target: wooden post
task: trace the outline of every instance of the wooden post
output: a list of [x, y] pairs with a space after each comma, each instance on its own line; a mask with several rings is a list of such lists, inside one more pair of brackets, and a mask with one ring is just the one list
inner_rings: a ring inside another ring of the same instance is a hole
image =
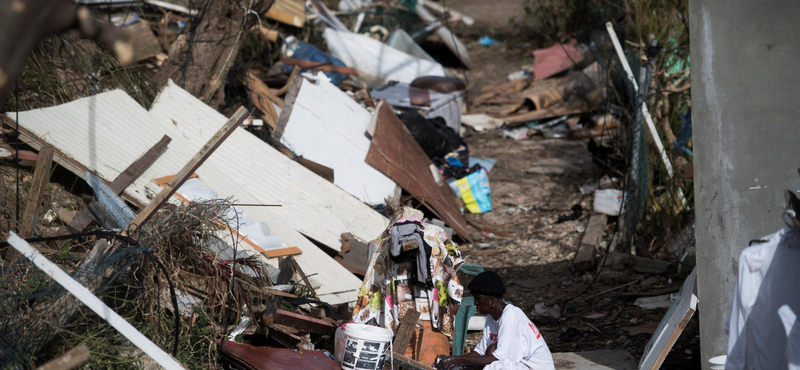
[[399, 354], [405, 354], [413, 336], [419, 320], [420, 314], [417, 310], [408, 310], [399, 325], [392, 345], [393, 351]]
[[177, 190], [204, 162], [233, 132], [248, 117], [248, 110], [241, 106], [231, 117], [219, 131], [212, 136], [209, 140], [195, 155], [178, 173], [136, 217], [129, 227], [133, 230], [136, 230], [149, 220], [155, 213]]
[[[23, 238], [27, 238], [32, 236], [35, 230], [39, 214], [39, 210], [46, 187], [49, 181], [52, 160], [54, 155], [54, 149], [50, 146], [45, 146], [39, 153], [36, 163], [25, 209], [20, 223], [19, 234]], [[9, 248], [6, 254], [6, 260], [14, 262], [19, 256], [15, 249]]]
[[291, 260], [295, 271], [299, 273], [304, 282], [308, 288], [313, 294], [316, 300], [319, 301], [319, 298], [315, 290], [311, 284], [307, 277], [297, 262], [297, 261], [292, 258]]
[[595, 258], [596, 250], [600, 245], [603, 240], [604, 229], [607, 222], [607, 218], [606, 214], [596, 213], [591, 216], [576, 254], [573, 260], [573, 265], [577, 271], [583, 271], [592, 268], [595, 264]]
[[37, 368], [36, 370], [70, 370], [86, 363], [90, 357], [90, 353], [87, 346], [84, 344], [81, 345], [72, 349], [61, 356]]

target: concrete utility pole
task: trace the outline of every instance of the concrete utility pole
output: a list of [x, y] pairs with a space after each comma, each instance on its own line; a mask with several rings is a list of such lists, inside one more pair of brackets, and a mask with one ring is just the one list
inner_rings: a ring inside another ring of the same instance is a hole
[[690, 7], [692, 96], [696, 225], [701, 343], [703, 368], [707, 370], [709, 357], [726, 354], [728, 337], [723, 328], [730, 313], [739, 255], [751, 240], [773, 233], [785, 226], [781, 218], [785, 206], [783, 189], [800, 190], [800, 97], [800, 22], [800, 2], [795, 0], [776, 0], [765, 2], [738, 0], [690, 0]]

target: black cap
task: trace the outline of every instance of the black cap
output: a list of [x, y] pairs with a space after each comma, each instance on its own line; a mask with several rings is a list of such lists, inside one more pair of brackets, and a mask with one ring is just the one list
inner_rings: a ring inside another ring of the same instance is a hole
[[506, 292], [506, 288], [500, 275], [493, 271], [484, 271], [476, 276], [469, 284], [467, 287], [472, 294], [479, 294], [489, 296], [495, 296], [501, 298]]

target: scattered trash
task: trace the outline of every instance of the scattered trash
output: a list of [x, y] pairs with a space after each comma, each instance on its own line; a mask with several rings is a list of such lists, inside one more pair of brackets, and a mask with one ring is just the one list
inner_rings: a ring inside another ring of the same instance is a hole
[[585, 185], [581, 186], [579, 190], [580, 190], [581, 194], [585, 195], [589, 194], [593, 192], [598, 188], [598, 184], [591, 184], [589, 185]]
[[504, 124], [503, 120], [486, 115], [487, 114], [467, 114], [461, 116], [461, 122], [465, 125], [473, 128], [476, 132], [490, 131], [494, 130], [500, 127]]
[[564, 222], [578, 219], [579, 218], [583, 215], [583, 207], [579, 204], [575, 204], [571, 209], [572, 211], [573, 212], [567, 215], [563, 215], [559, 216], [555, 224], [563, 223]]
[[531, 316], [542, 316], [557, 319], [561, 317], [560, 312], [560, 307], [554, 303], [550, 304], [541, 302], [535, 305], [532, 313], [531, 311]]
[[493, 39], [488, 36], [482, 36], [478, 41], [478, 43], [484, 46], [493, 46], [501, 44], [502, 42]]
[[492, 249], [496, 249], [497, 247], [497, 245], [493, 243], [477, 243], [473, 245], [481, 250]]
[[521, 79], [527, 80], [531, 79], [533, 75], [533, 73], [527, 70], [519, 70], [508, 75], [508, 80], [510, 81], [523, 80]]
[[515, 129], [509, 130], [505, 130], [503, 131], [504, 137], [509, 138], [516, 140], [520, 140], [525, 139], [527, 138], [528, 128], [526, 127], [520, 127]]
[[635, 305], [644, 309], [653, 310], [651, 309], [668, 308], [672, 304], [671, 295], [667, 294], [668, 295], [664, 295], [652, 297], [646, 297], [638, 298], [634, 303]]
[[480, 165], [483, 168], [489, 173], [495, 165], [497, 161], [496, 159], [492, 158], [469, 157], [469, 167], [472, 167], [476, 165]]
[[624, 194], [621, 190], [611, 189], [606, 189], [602, 190], [596, 190], [593, 206], [594, 211], [597, 212], [606, 214], [610, 216], [620, 216], [621, 206], [624, 198]]
[[595, 314], [591, 314], [584, 316], [583, 317], [587, 319], [591, 319], [593, 320], [603, 318], [608, 316], [608, 314], [606, 313], [593, 313]]

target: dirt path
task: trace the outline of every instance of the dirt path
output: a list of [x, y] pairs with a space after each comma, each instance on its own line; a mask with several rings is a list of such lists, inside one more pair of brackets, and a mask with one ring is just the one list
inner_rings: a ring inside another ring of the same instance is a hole
[[[516, 141], [497, 133], [473, 133], [467, 139], [471, 156], [494, 158], [498, 160], [490, 175], [493, 211], [484, 214], [467, 216], [471, 222], [485, 226], [483, 232], [474, 234], [475, 244], [463, 248], [469, 262], [499, 272], [508, 284], [507, 299], [527, 313], [539, 327], [552, 352], [571, 352], [606, 349], [626, 349], [638, 361], [650, 337], [647, 333], [638, 335], [623, 328], [657, 326], [667, 309], [645, 310], [634, 305], [636, 297], [622, 296], [625, 292], [647, 291], [679, 286], [685, 277], [675, 275], [647, 275], [604, 268], [593, 284], [595, 270], [579, 274], [572, 266], [572, 261], [592, 211], [593, 195], [580, 193], [580, 186], [595, 183], [604, 175], [593, 163], [585, 140], [545, 139], [537, 137]], [[510, 42], [502, 46], [485, 47], [470, 41], [470, 53], [474, 66], [466, 76], [479, 84], [499, 83], [507, 80], [507, 75], [531, 63], [530, 48], [509, 47]], [[696, 317], [684, 332], [662, 368], [667, 369], [699, 368], [699, 343]], [[561, 315], [558, 319], [533, 315], [534, 307], [539, 302], [559, 305]], [[583, 214], [575, 220], [557, 223], [559, 215], [569, 215], [578, 204]], [[562, 174], [543, 174], [539, 171], [526, 171], [533, 166], [564, 169]], [[477, 247], [479, 243], [491, 243], [497, 247], [483, 250]], [[480, 333], [470, 334], [468, 343], [477, 343]], [[602, 292], [634, 281], [632, 285], [607, 293]], [[474, 6], [476, 10], [482, 5], [468, 0], [463, 7]], [[614, 227], [607, 227], [606, 239], [610, 239]]]

